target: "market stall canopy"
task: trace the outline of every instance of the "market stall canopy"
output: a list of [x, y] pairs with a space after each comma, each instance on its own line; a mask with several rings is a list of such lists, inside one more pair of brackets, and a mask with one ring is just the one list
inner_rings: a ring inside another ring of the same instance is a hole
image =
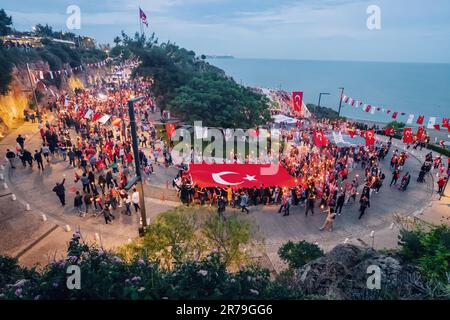
[[108, 115], [106, 114], [104, 115], [97, 121], [103, 124], [105, 124], [111, 117], [111, 115]]
[[225, 188], [229, 186], [233, 188], [251, 188], [255, 186], [260, 187], [263, 183], [265, 187], [273, 187], [277, 186], [284, 187], [292, 187], [297, 186], [300, 182], [288, 173], [288, 172], [283, 166], [279, 165], [272, 168], [270, 164], [211, 164], [202, 163], [198, 164], [189, 164], [189, 171], [193, 182], [197, 184], [201, 187], [221, 187]]

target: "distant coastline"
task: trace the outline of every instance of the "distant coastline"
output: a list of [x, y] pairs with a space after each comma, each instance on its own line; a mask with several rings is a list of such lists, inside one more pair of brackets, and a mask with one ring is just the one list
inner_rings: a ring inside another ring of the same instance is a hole
[[231, 55], [206, 55], [206, 59], [235, 59], [235, 57]]

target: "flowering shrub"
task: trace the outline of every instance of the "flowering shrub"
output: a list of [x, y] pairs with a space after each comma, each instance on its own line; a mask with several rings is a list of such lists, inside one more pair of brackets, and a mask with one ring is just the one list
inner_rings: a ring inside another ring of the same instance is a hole
[[[150, 262], [138, 257], [131, 261], [126, 262], [119, 258], [115, 252], [102, 250], [95, 246], [83, 243], [79, 234], [74, 234], [69, 244], [67, 259], [48, 264], [41, 273], [33, 269], [29, 270], [18, 266], [16, 261], [10, 258], [0, 257], [0, 299], [24, 299], [28, 300], [69, 299], [254, 299], [291, 298], [300, 297], [299, 293], [292, 290], [285, 290], [275, 281], [271, 281], [269, 271], [253, 266], [243, 268], [238, 272], [232, 273], [227, 270], [220, 253], [212, 253], [200, 261], [189, 261], [177, 265], [171, 270], [162, 268], [155, 262]], [[67, 266], [76, 264], [81, 269], [81, 290], [69, 290], [66, 285], [67, 277]]]

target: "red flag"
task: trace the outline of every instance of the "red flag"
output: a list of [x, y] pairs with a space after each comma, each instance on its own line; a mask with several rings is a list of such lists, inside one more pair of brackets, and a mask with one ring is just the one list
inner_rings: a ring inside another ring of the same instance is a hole
[[421, 114], [418, 118], [416, 123], [420, 125], [422, 125], [424, 121], [424, 116], [422, 115]]
[[146, 25], [147, 28], [148, 26], [148, 22], [147, 17], [143, 10], [140, 7], [139, 9], [139, 14], [141, 22]]
[[314, 142], [317, 147], [323, 147], [328, 145], [329, 143], [329, 142], [325, 134], [321, 131], [315, 131], [315, 129], [313, 133], [314, 137]]
[[404, 128], [403, 138], [403, 142], [406, 144], [409, 144], [413, 142], [412, 128]]
[[424, 127], [420, 127], [418, 130], [416, 135], [419, 140], [422, 140], [424, 136], [425, 132]]
[[392, 128], [389, 127], [385, 128], [385, 135], [390, 136], [394, 134], [395, 134], [395, 130]]
[[102, 117], [102, 113], [98, 112], [97, 112], [93, 115], [92, 120], [93, 122], [94, 120], [94, 122], [98, 120]]
[[368, 105], [365, 110], [365, 112], [370, 112], [371, 108], [371, 105]]
[[366, 142], [366, 146], [371, 146], [375, 144], [375, 134], [374, 130], [367, 130], [365, 133]]
[[176, 126], [175, 124], [167, 123], [166, 126], [166, 131], [169, 139], [172, 139], [175, 133]]
[[398, 112], [394, 112], [392, 116], [393, 119], [396, 119], [398, 115]]
[[301, 112], [302, 110], [303, 96], [303, 92], [293, 92], [292, 100], [293, 102], [293, 108], [294, 112]]
[[192, 177], [193, 182], [202, 187], [217, 187], [215, 186], [225, 187], [230, 186], [236, 188], [250, 188], [264, 184], [265, 187], [271, 187], [275, 186], [290, 187], [296, 186], [301, 183], [290, 175], [284, 167], [280, 165], [276, 167], [271, 175], [270, 165], [250, 164], [209, 164], [203, 163], [201, 164], [189, 164], [189, 172]]
[[442, 121], [442, 127], [447, 128], [449, 128], [450, 130], [449, 125], [449, 118], [444, 118]]
[[441, 130], [440, 125], [436, 124], [435, 123], [434, 128], [439, 131]]

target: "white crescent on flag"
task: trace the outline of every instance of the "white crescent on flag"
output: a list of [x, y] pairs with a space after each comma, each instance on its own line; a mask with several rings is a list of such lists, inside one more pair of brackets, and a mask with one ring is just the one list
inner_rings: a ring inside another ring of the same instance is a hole
[[226, 175], [230, 175], [232, 174], [236, 175], [239, 174], [235, 172], [225, 171], [226, 172], [213, 173], [212, 176], [213, 180], [217, 183], [224, 185], [236, 186], [237, 185], [243, 184], [244, 182], [235, 183], [231, 183], [223, 179], [222, 176]]

